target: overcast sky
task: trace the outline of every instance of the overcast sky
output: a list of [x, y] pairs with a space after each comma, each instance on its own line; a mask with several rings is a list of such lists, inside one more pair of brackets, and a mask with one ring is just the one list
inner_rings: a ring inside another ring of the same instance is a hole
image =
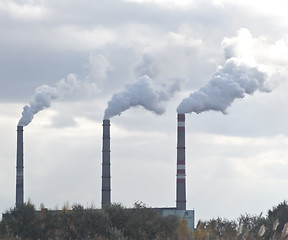
[[[263, 73], [265, 88], [261, 85], [252, 92], [246, 92], [229, 104], [225, 113], [215, 110], [186, 114], [187, 208], [196, 210], [196, 221], [218, 217], [234, 219], [245, 213], [254, 214], [266, 213], [269, 209], [288, 198], [286, 187], [288, 183], [288, 119], [287, 108], [288, 20], [287, 13], [288, 3], [284, 0], [265, 1], [201, 0], [68, 0], [1, 0], [0, 5], [0, 72], [1, 76], [0, 99], [0, 165], [0, 211], [4, 212], [15, 205], [16, 159], [16, 129], [23, 109], [41, 89], [51, 89], [57, 93], [51, 101], [51, 106], [37, 113], [30, 124], [24, 127], [24, 199], [35, 204], [37, 208], [43, 203], [47, 208], [62, 208], [65, 202], [82, 204], [86, 207], [92, 206], [101, 207], [101, 174], [102, 122], [107, 104], [114, 94], [127, 90], [127, 85], [149, 83], [152, 90], [160, 91], [162, 98], [148, 99], [150, 110], [140, 106], [133, 107], [111, 118], [112, 201], [128, 207], [132, 207], [134, 202], [141, 201], [152, 207], [174, 207], [176, 191], [176, 150], [177, 108], [183, 98], [207, 85], [216, 73], [223, 70], [231, 56], [248, 66], [252, 66], [256, 82], [259, 73]], [[215, 97], [214, 102], [223, 101]], [[251, 74], [250, 68], [243, 68]], [[154, 112], [154, 104], [159, 104]]]

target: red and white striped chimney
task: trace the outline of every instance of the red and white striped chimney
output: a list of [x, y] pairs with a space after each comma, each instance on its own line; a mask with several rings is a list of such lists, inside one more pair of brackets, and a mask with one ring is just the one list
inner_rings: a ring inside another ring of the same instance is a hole
[[177, 170], [176, 201], [176, 209], [181, 210], [186, 210], [186, 182], [185, 161], [185, 114], [178, 114], [177, 138]]

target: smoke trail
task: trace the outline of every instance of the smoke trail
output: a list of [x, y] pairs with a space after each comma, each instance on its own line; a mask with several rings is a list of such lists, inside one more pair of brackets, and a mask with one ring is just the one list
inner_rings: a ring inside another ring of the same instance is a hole
[[207, 84], [195, 92], [190, 94], [189, 97], [183, 99], [177, 109], [177, 113], [200, 113], [204, 111], [212, 110], [219, 111], [225, 114], [228, 107], [232, 104], [235, 99], [245, 97], [245, 94], [252, 94], [257, 90], [264, 92], [271, 91], [266, 87], [267, 73], [261, 69], [261, 66], [256, 64], [256, 62], [250, 52], [245, 51], [245, 46], [241, 44], [241, 40], [246, 39], [246, 45], [250, 33], [243, 29], [239, 31], [238, 38], [226, 39], [222, 42], [227, 60], [223, 66], [218, 68], [218, 70]]
[[95, 80], [99, 81], [105, 79], [110, 66], [109, 61], [103, 56], [94, 52], [91, 52], [89, 58], [89, 62], [86, 66], [88, 72], [81, 79], [76, 75], [71, 73], [64, 78], [57, 82], [54, 87], [43, 85], [35, 89], [35, 92], [30, 101], [29, 104], [24, 106], [21, 119], [19, 121], [18, 126], [25, 126], [29, 124], [32, 120], [35, 114], [44, 109], [50, 107], [52, 100], [60, 99], [64, 96], [71, 95], [73, 94], [73, 98], [81, 97], [93, 96], [96, 92], [100, 92], [95, 82]]
[[90, 82], [81, 81], [77, 76], [73, 74], [69, 74], [67, 77], [62, 79], [52, 87], [47, 85], [43, 85], [35, 89], [35, 92], [30, 101], [29, 104], [24, 106], [21, 119], [19, 121], [18, 126], [25, 126], [29, 124], [33, 119], [35, 114], [42, 110], [51, 106], [51, 101], [61, 98], [65, 95], [81, 91], [87, 92], [87, 89], [93, 91], [93, 88], [97, 88], [94, 84]]
[[159, 86], [154, 84], [151, 78], [146, 75], [144, 75], [135, 82], [131, 84], [127, 84], [124, 90], [120, 92], [114, 94], [109, 102], [104, 115], [104, 119], [109, 119], [114, 116], [119, 115], [126, 110], [132, 107], [141, 106], [148, 110], [160, 115], [165, 112], [165, 105], [164, 103], [171, 99], [176, 91], [180, 90], [180, 81], [175, 81], [168, 85], [163, 85]]
[[50, 87], [46, 85], [39, 86], [41, 87], [36, 88], [34, 96], [33, 96], [31, 102], [30, 100], [29, 106], [27, 105], [24, 106], [21, 119], [19, 121], [18, 126], [25, 126], [29, 124], [32, 120], [35, 114], [44, 109], [50, 107], [52, 98], [53, 99], [57, 99], [59, 94], [58, 93], [57, 88], [53, 87]]

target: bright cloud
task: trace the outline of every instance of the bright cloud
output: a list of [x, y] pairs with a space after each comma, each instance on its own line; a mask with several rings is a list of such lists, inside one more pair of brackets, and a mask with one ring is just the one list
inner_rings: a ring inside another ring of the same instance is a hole
[[42, 1], [37, 1], [29, 0], [27, 3], [23, 4], [16, 3], [15, 1], [8, 0], [4, 0], [0, 2], [0, 12], [1, 10], [5, 12], [6, 12], [12, 16], [14, 18], [21, 20], [31, 20], [41, 18], [47, 11], [42, 3]]

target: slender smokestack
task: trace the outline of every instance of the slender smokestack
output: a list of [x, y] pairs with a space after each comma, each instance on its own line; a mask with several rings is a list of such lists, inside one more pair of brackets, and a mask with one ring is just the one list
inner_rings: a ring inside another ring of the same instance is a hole
[[103, 122], [103, 137], [102, 156], [102, 208], [106, 205], [110, 205], [111, 203], [111, 184], [110, 165], [110, 120], [104, 119]]
[[23, 126], [17, 126], [17, 157], [16, 176], [16, 206], [23, 204], [23, 198], [24, 194], [23, 187]]
[[186, 210], [186, 183], [185, 162], [185, 114], [178, 114], [178, 118], [177, 139], [177, 175], [176, 196], [176, 209], [181, 210]]

